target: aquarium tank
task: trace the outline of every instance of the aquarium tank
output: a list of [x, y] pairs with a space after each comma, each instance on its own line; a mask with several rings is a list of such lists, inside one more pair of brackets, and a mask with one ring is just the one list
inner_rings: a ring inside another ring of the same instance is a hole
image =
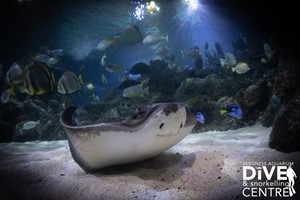
[[[227, 150], [217, 148], [218, 156], [212, 152], [204, 158], [195, 152], [211, 152], [201, 149], [201, 145], [210, 145], [211, 149], [220, 144], [233, 155], [240, 150], [232, 150], [241, 144], [243, 155], [247, 155], [248, 139], [255, 141], [253, 148], [257, 155], [261, 145], [266, 149], [265, 158], [276, 151], [283, 162], [287, 155], [292, 155], [284, 165], [299, 167], [293, 155], [299, 155], [300, 127], [300, 83], [299, 78], [300, 64], [299, 39], [297, 7], [290, 2], [237, 0], [88, 0], [5, 0], [1, 3], [0, 72], [0, 150], [1, 155], [8, 167], [10, 156], [16, 161], [12, 177], [18, 176], [19, 155], [33, 155], [48, 152], [60, 152], [59, 147], [66, 147], [67, 151], [60, 155], [68, 155], [66, 171], [60, 168], [60, 178], [77, 173], [72, 170], [72, 164], [86, 174], [104, 167], [105, 180], [115, 182], [111, 175], [135, 174], [134, 162], [158, 156], [178, 143], [186, 146], [170, 157], [157, 158], [166, 160], [161, 167], [182, 166], [204, 159], [208, 165], [200, 169], [210, 174], [211, 165], [221, 165], [225, 162], [219, 152]], [[189, 193], [189, 190], [199, 191], [198, 187], [180, 186], [172, 187], [164, 182], [173, 183], [177, 178], [164, 177], [154, 182], [154, 186], [145, 190], [143, 183], [137, 182], [130, 190], [132, 197], [126, 193], [101, 193], [91, 197], [91, 192], [77, 197], [61, 191], [48, 199], [80, 198], [97, 199], [105, 198], [112, 199], [132, 199], [174, 199], [177, 193], [172, 190], [180, 191], [179, 199], [219, 199], [219, 194]], [[254, 189], [250, 188], [238, 188], [244, 193], [227, 192], [224, 197], [255, 197]], [[152, 161], [146, 160], [144, 164], [138, 164], [137, 171], [145, 173], [142, 179], [152, 179], [145, 172]], [[18, 186], [22, 191], [17, 198], [26, 199], [31, 196], [24, 190], [25, 183]], [[9, 189], [0, 190], [0, 196], [11, 198], [15, 197]], [[194, 152], [196, 156], [192, 162], [181, 153]], [[134, 163], [125, 166], [125, 172], [119, 168], [105, 168], [126, 163]], [[251, 157], [243, 157], [233, 163], [253, 161]], [[291, 196], [295, 195], [290, 181], [286, 192]], [[196, 142], [197, 138], [205, 138], [212, 143]], [[193, 173], [181, 171], [183, 177], [191, 177]], [[148, 173], [158, 177], [164, 172], [160, 171]], [[108, 184], [100, 188], [107, 191], [112, 186]], [[155, 195], [154, 189], [168, 192]], [[4, 181], [9, 179], [8, 175], [0, 174]], [[43, 193], [37, 193], [31, 197], [41, 197]], [[241, 164], [237, 168], [238, 173], [242, 173]], [[24, 181], [38, 181], [22, 177]], [[267, 196], [267, 191], [257, 194]], [[242, 143], [230, 143], [231, 139]], [[150, 135], [157, 134], [155, 141]], [[169, 135], [178, 135], [173, 140]], [[145, 191], [140, 197], [138, 191]], [[102, 179], [101, 173], [95, 177]], [[35, 161], [34, 156], [27, 159]], [[282, 189], [281, 197], [286, 195]], [[216, 176], [221, 181], [223, 176]], [[95, 180], [88, 175], [87, 179]], [[230, 174], [232, 179], [237, 176]], [[294, 186], [299, 188], [299, 182]]]

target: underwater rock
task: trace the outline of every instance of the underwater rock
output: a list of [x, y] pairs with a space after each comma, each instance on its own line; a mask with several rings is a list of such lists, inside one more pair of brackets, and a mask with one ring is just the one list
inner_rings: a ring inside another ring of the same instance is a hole
[[261, 80], [251, 85], [245, 89], [240, 90], [237, 94], [237, 99], [239, 104], [243, 105], [245, 107], [252, 107], [257, 106], [257, 104], [264, 100], [266, 97], [265, 98], [267, 87], [267, 83], [263, 80]]
[[167, 69], [168, 67], [168, 63], [165, 62], [165, 61], [157, 59], [158, 60], [150, 60], [149, 65], [152, 70], [157, 72], [163, 70]]
[[67, 139], [66, 135], [61, 125], [60, 124], [60, 114], [56, 114], [50, 118], [44, 123], [41, 125], [39, 133], [39, 137], [38, 139], [43, 141], [44, 140], [49, 141], [54, 140], [58, 140]]
[[139, 74], [147, 74], [151, 73], [151, 69], [150, 66], [145, 63], [139, 62], [140, 63], [136, 63], [130, 70], [129, 73], [134, 75]]
[[178, 101], [183, 101], [198, 95], [200, 94], [204, 95], [208, 93], [207, 90], [208, 86], [209, 88], [209, 84], [206, 80], [198, 78], [187, 78], [186, 80], [181, 83], [180, 87], [176, 90], [175, 95], [175, 99]]
[[272, 131], [270, 135], [269, 146], [279, 151], [287, 152], [300, 151], [300, 144], [299, 146], [300, 138], [300, 103], [300, 98], [299, 94], [298, 97], [291, 101], [280, 111], [276, 117]]
[[[76, 124], [86, 124], [90, 123], [91, 120], [89, 112], [85, 109], [79, 108], [74, 112], [73, 116], [74, 114], [74, 120]], [[95, 105], [96, 107], [96, 105], [91, 103], [91, 105]]]
[[21, 103], [15, 100], [16, 99], [11, 99], [5, 104], [0, 103], [0, 129], [1, 131], [0, 142], [9, 142], [12, 140], [14, 132], [14, 128], [19, 121], [20, 123], [21, 116], [24, 116], [24, 111], [23, 111]]
[[174, 93], [171, 94], [170, 95], [168, 90], [160, 90], [159, 92], [155, 92], [151, 93], [151, 99], [149, 99], [149, 103], [153, 103], [166, 102], [164, 103], [169, 102], [173, 102], [175, 101], [173, 96], [172, 94]]
[[274, 87], [276, 94], [276, 95], [287, 102], [291, 98], [292, 98], [295, 93], [295, 92], [300, 85], [299, 80], [299, 74], [296, 69], [285, 69], [281, 74], [280, 72], [276, 78], [275, 77]]
[[167, 63], [165, 61], [159, 60], [149, 61], [149, 65], [152, 70], [149, 80], [149, 92], [155, 92], [163, 90], [165, 90], [170, 91], [167, 93], [174, 93], [184, 79], [184, 75], [183, 73], [179, 73], [177, 69], [175, 68], [169, 68]]
[[129, 113], [134, 113], [135, 109], [135, 108], [139, 106], [138, 104], [134, 104], [134, 102], [129, 99], [126, 99], [121, 97], [117, 97], [108, 101], [102, 101], [97, 104], [94, 104], [88, 103], [83, 106], [78, 110], [80, 110], [84, 109], [87, 114], [76, 111], [75, 114], [75, 118], [78, 117], [81, 124], [82, 125], [101, 122], [113, 122], [126, 120], [129, 115]]
[[0, 142], [10, 142], [12, 140], [14, 129], [14, 125], [8, 122], [4, 121], [0, 119], [0, 127], [1, 131], [0, 138]]
[[46, 113], [48, 113], [46, 104], [42, 101], [37, 99], [28, 99], [23, 102], [22, 108], [24, 111], [29, 120], [31, 120], [35, 121], [39, 120], [42, 115]]
[[8, 122], [12, 124], [16, 124], [20, 121], [18, 119], [19, 117], [24, 115], [25, 113], [23, 109], [22, 110], [22, 105], [19, 101], [12, 99], [5, 104], [0, 103], [0, 115], [2, 120]]
[[274, 88], [276, 93], [275, 94], [277, 95], [286, 102], [293, 98], [297, 90], [300, 86], [300, 82], [299, 78], [300, 72], [299, 65], [300, 61], [298, 53], [294, 52], [291, 52], [291, 50], [288, 50], [284, 52], [280, 58], [278, 65], [278, 74], [276, 78], [275, 77]]
[[60, 105], [58, 101], [54, 99], [50, 99], [52, 100], [49, 100], [47, 106], [48, 106], [48, 110], [47, 111], [52, 114], [56, 114], [60, 112]]
[[267, 108], [263, 114], [260, 118], [260, 120], [263, 126], [268, 127], [272, 126], [274, 122], [276, 115], [281, 106], [282, 101], [281, 100], [278, 96], [274, 95], [271, 98]]
[[201, 95], [208, 96], [206, 97], [210, 100], [215, 100], [215, 101], [225, 96], [233, 96], [240, 87], [241, 87], [239, 83], [237, 82], [232, 81], [231, 76], [226, 79], [222, 79], [218, 76], [214, 74], [211, 74], [202, 79], [200, 78], [188, 78], [180, 84], [180, 87], [176, 90], [175, 95], [175, 99], [178, 101], [184, 101], [188, 99], [196, 96]]

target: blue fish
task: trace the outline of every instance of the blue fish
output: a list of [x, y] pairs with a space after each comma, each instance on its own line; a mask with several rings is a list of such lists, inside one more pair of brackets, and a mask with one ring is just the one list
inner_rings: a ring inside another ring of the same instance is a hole
[[241, 119], [243, 116], [242, 110], [241, 109], [238, 105], [234, 104], [229, 104], [231, 105], [228, 105], [226, 109], [224, 109], [220, 110], [220, 114], [223, 115], [225, 114], [230, 117], [237, 119]]
[[128, 79], [131, 80], [138, 80], [141, 76], [141, 74], [130, 74], [129, 72], [128, 77]]
[[197, 112], [196, 114], [197, 120], [199, 123], [204, 124], [205, 123], [205, 119], [202, 113], [201, 112]]

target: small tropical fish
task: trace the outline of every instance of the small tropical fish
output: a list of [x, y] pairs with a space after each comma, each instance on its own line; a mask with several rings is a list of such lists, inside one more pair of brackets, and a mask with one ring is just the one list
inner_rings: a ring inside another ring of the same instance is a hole
[[104, 74], [101, 74], [101, 83], [104, 85], [106, 85], [108, 81], [107, 80]]
[[170, 54], [170, 50], [166, 47], [159, 47], [154, 50], [154, 54], [162, 56], [166, 56]]
[[49, 55], [45, 54], [40, 54], [35, 56], [32, 58], [36, 61], [43, 62], [41, 63], [46, 63], [49, 59], [50, 58]]
[[48, 50], [48, 54], [53, 54], [57, 56], [64, 56], [65, 53], [63, 49], [55, 49], [51, 50]]
[[141, 76], [141, 74], [130, 74], [129, 72], [128, 77], [128, 79], [131, 80], [138, 80]]
[[50, 57], [46, 63], [46, 65], [50, 67], [56, 65], [59, 61], [57, 58], [53, 57], [51, 57], [51, 59]]
[[146, 45], [155, 45], [165, 40], [166, 41], [168, 42], [168, 34], [167, 36], [163, 36], [154, 34], [149, 34], [151, 35], [147, 35], [143, 40], [142, 43]]
[[105, 66], [106, 63], [105, 60], [107, 57], [105, 53], [104, 53], [101, 58], [101, 65], [104, 66]]
[[124, 70], [124, 67], [119, 65], [113, 64], [108, 64], [105, 69], [109, 72], [113, 73], [113, 72], [117, 71], [121, 71]]
[[90, 83], [87, 85], [86, 86], [89, 91], [93, 91], [94, 87], [95, 86], [91, 83]]
[[80, 75], [78, 76], [72, 72], [71, 71], [67, 71], [63, 73], [58, 82], [58, 92], [62, 94], [70, 94], [81, 90], [82, 89], [83, 81]]
[[10, 93], [9, 90], [4, 90], [1, 95], [1, 102], [3, 103], [7, 103], [10, 97]]
[[270, 60], [271, 60], [274, 54], [274, 51], [273, 51], [268, 43], [264, 43], [264, 52], [266, 57]]
[[29, 121], [23, 124], [23, 125], [22, 129], [25, 130], [29, 130], [34, 128], [39, 124], [39, 120], [37, 121]]
[[100, 100], [99, 96], [95, 95], [94, 98], [96, 102], [100, 102]]
[[263, 56], [260, 60], [260, 63], [265, 64], [267, 64], [269, 61], [265, 58]]
[[117, 43], [113, 40], [111, 40], [103, 39], [103, 40], [99, 42], [99, 43], [95, 49], [99, 50], [100, 51], [106, 50], [107, 48], [111, 46], [111, 45]]
[[226, 109], [222, 109], [221, 108], [220, 113], [222, 116], [226, 114], [228, 116], [236, 119], [240, 119], [244, 116], [243, 115], [241, 108], [237, 105], [235, 104], [232, 104], [228, 105]]
[[236, 66], [237, 67], [232, 68], [232, 72], [237, 72], [235, 73], [242, 74], [247, 73], [250, 69], [247, 63], [243, 62], [239, 62]]
[[225, 53], [225, 59], [221, 58], [220, 57], [220, 62], [222, 67], [226, 67], [227, 69], [227, 70], [235, 66], [236, 66], [237, 62], [235, 56], [233, 54], [229, 53]]
[[190, 49], [185, 52], [184, 55], [187, 55], [192, 58], [196, 60], [199, 59], [200, 52], [198, 47], [197, 46], [195, 47]]
[[199, 123], [204, 124], [205, 123], [205, 119], [202, 113], [201, 112], [197, 112], [196, 114], [197, 120]]
[[138, 26], [132, 24], [128, 24], [122, 29], [120, 33], [116, 34], [113, 38], [113, 41], [118, 44], [125, 44], [134, 45], [143, 41], [143, 37], [140, 31]]

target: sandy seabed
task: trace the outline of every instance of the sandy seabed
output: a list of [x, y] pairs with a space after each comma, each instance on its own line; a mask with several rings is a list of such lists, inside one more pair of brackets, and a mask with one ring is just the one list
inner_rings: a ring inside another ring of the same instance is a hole
[[[220, 132], [215, 130], [198, 134], [190, 134], [175, 146], [161, 155], [142, 162], [106, 168], [92, 174], [84, 172], [74, 161], [70, 153], [67, 141], [12, 143], [0, 143], [0, 199], [69, 199], [73, 200], [82, 199], [170, 199], [243, 199], [242, 190], [244, 189], [242, 175], [244, 162], [293, 162], [294, 170], [300, 177], [299, 163], [300, 152], [288, 153], [279, 152], [268, 147], [269, 135], [272, 129], [257, 125], [236, 130]], [[292, 199], [298, 199], [300, 191], [300, 181], [296, 179], [295, 188], [297, 192]]]

